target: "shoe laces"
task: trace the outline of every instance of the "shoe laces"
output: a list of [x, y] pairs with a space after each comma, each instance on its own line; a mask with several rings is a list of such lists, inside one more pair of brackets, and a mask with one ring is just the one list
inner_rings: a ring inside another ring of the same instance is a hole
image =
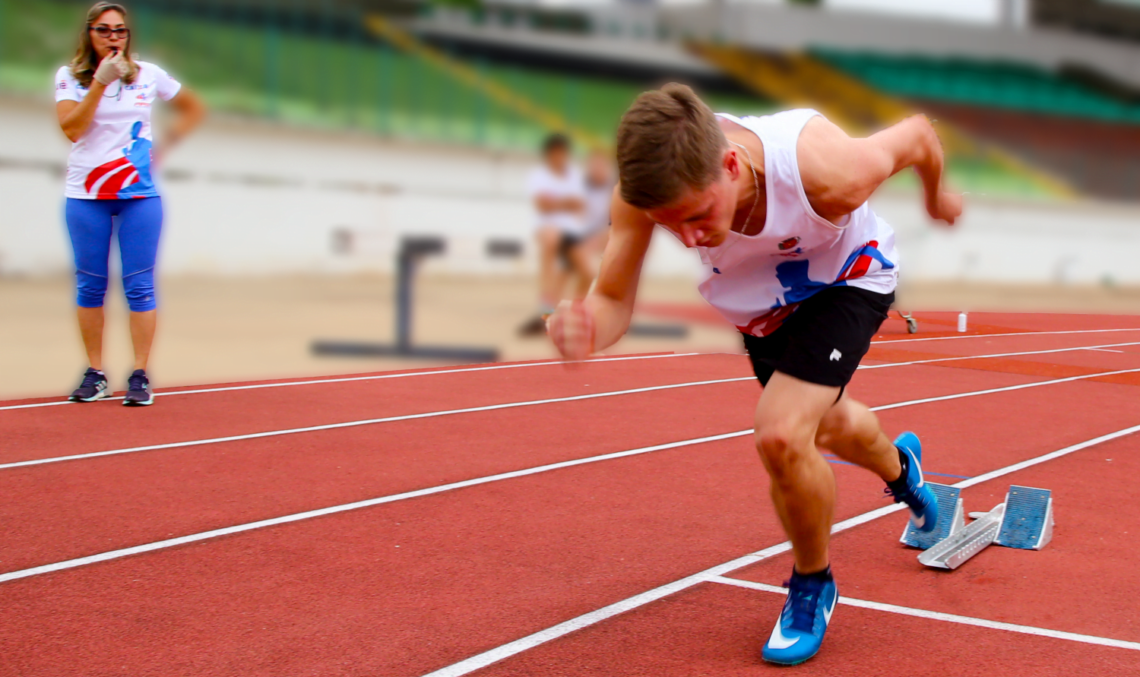
[[139, 390], [145, 390], [145, 388], [149, 382], [144, 372], [137, 374], [132, 374], [128, 379], [128, 390], [132, 391]]
[[791, 628], [807, 632], [812, 632], [814, 628], [817, 606], [824, 583], [815, 579], [805, 578], [804, 579], [795, 580], [795, 586], [792, 580], [785, 581], [784, 586], [789, 588], [788, 603], [791, 609], [792, 621]]
[[883, 489], [884, 498], [892, 498], [894, 503], [904, 502], [906, 497], [905, 492], [899, 492], [897, 493], [889, 487]]
[[85, 373], [84, 378], [80, 386], [81, 388], [92, 387], [104, 379], [104, 375], [93, 369], [88, 369]]

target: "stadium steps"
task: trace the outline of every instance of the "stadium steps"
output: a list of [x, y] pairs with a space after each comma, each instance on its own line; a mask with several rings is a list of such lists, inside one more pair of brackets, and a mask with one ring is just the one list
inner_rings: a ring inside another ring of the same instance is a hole
[[[769, 54], [721, 44], [693, 43], [690, 47], [692, 51], [757, 93], [791, 106], [816, 108], [829, 118], [854, 133], [871, 133], [918, 112], [905, 102], [883, 93], [805, 53]], [[1028, 179], [1052, 195], [1071, 196], [1075, 191], [1067, 182], [1032, 166], [1011, 154], [988, 144], [981, 143], [950, 125], [938, 123], [938, 131], [946, 150], [952, 155], [995, 165], [1011, 173]]]
[[501, 83], [484, 75], [477, 70], [453, 58], [425, 43], [379, 14], [371, 14], [365, 18], [365, 25], [373, 35], [386, 41], [394, 47], [423, 60], [441, 71], [459, 83], [469, 87], [523, 118], [536, 123], [547, 129], [561, 131], [571, 136], [580, 144], [590, 147], [606, 148], [611, 145], [609, 141], [590, 130], [572, 125], [558, 112], [538, 104], [530, 98], [507, 87]]

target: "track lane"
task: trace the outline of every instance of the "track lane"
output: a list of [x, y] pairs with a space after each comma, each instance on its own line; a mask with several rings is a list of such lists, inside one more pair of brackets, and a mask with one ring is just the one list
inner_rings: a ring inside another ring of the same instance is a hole
[[[712, 583], [705, 583], [478, 671], [478, 677], [555, 674], [567, 677], [690, 677], [694, 675], [738, 676], [779, 675], [790, 669], [763, 663], [759, 654], [784, 601], [783, 596]], [[1124, 677], [1136, 674], [1136, 652], [1073, 643], [842, 606], [837, 609], [821, 652], [808, 662], [789, 670], [808, 677], [860, 677], [883, 674], [991, 677], [1000, 673], [1040, 677], [1064, 677], [1078, 664], [1079, 671], [1110, 677]]]
[[[841, 585], [858, 591], [849, 594], [880, 602], [1011, 623], [1140, 642], [1140, 622], [1135, 613], [1135, 600], [1120, 591], [1135, 589], [1135, 573], [1128, 545], [1140, 531], [1140, 521], [1129, 519], [1119, 511], [1121, 498], [1133, 492], [1134, 479], [1140, 472], [1140, 437], [1130, 436], [1017, 473], [1007, 481], [995, 481], [962, 491], [967, 511], [985, 511], [1003, 501], [1010, 483], [1052, 489], [1057, 523], [1053, 541], [1041, 552], [989, 547], [953, 572], [934, 571], [918, 564], [916, 551], [900, 547], [887, 549], [875, 545], [894, 530], [896, 539], [901, 529], [890, 530], [885, 521], [866, 525], [860, 533], [837, 538], [832, 548]], [[781, 556], [738, 572], [733, 577], [772, 585], [782, 581], [790, 561]], [[903, 587], [892, 583], [902, 577], [910, 582]]]
[[[0, 585], [0, 607], [18, 612], [23, 627], [0, 634], [0, 652], [48, 625], [54, 630], [35, 657], [20, 656], [27, 673], [59, 674], [80, 655], [95, 672], [114, 664], [130, 665], [140, 675], [153, 663], [184, 671], [225, 672], [241, 668], [245, 674], [417, 674], [526, 633], [723, 561], [728, 553], [746, 552], [783, 538], [765, 500], [763, 474], [748, 445], [732, 441], [577, 468], [305, 522]], [[840, 468], [839, 520], [880, 506], [879, 484], [860, 470]], [[214, 649], [191, 665], [178, 647], [204, 644]], [[997, 464], [1013, 460], [979, 448], [974, 451]], [[108, 637], [132, 638], [107, 648]], [[375, 637], [376, 642], [361, 644], [361, 636]]]
[[[430, 420], [430, 435], [421, 420], [292, 436], [98, 458], [88, 462], [70, 462], [0, 471], [0, 491], [10, 499], [0, 505], [0, 521], [7, 525], [7, 556], [0, 560], [0, 571], [10, 571], [152, 541], [555, 462], [750, 428], [759, 387], [751, 381], [680, 390], [543, 406], [520, 416], [515, 409]], [[974, 392], [993, 381], [993, 375], [962, 372], [951, 378], [925, 384], [880, 373], [858, 378], [852, 391], [873, 406], [925, 397]], [[684, 412], [684, 416], [662, 417], [662, 412]], [[1070, 385], [1042, 385], [1040, 391]], [[931, 470], [940, 471], [937, 462], [927, 464]], [[1037, 382], [1017, 377], [1021, 384]]]
[[0, 425], [6, 433], [0, 452], [0, 462], [67, 455], [96, 448], [121, 448], [356, 420], [567, 396], [702, 380], [749, 376], [751, 370], [745, 357], [719, 354], [642, 360], [590, 362], [571, 369], [557, 363], [513, 370], [426, 374], [421, 377], [317, 384], [265, 389], [224, 391], [158, 399], [155, 406], [137, 410], [109, 402], [47, 408], [0, 411]]

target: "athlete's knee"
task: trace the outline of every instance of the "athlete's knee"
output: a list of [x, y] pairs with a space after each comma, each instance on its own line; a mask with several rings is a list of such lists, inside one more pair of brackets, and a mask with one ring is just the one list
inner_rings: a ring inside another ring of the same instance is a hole
[[792, 420], [785, 420], [758, 424], [755, 434], [755, 442], [757, 450], [770, 472], [777, 476], [793, 471], [797, 464], [802, 461], [811, 448], [811, 434], [810, 427]]
[[123, 278], [124, 289], [130, 310], [134, 312], [146, 312], [156, 309], [156, 302], [154, 284], [154, 270], [150, 269], [129, 275]]
[[104, 300], [108, 285], [107, 277], [88, 273], [80, 270], [76, 272], [77, 306], [85, 308], [98, 308], [104, 306]]
[[[842, 447], [854, 443], [867, 443], [872, 442], [878, 429], [877, 418], [866, 406], [849, 399], [844, 398], [829, 410], [821, 420], [816, 437], [816, 445], [830, 449], [838, 446]], [[867, 441], [863, 437], [871, 437]]]

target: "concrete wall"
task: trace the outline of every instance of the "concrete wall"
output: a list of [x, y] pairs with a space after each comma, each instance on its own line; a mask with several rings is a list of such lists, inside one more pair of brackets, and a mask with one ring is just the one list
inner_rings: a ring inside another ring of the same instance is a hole
[[[533, 158], [387, 142], [365, 135], [307, 132], [233, 121], [214, 121], [170, 156], [163, 187], [168, 215], [159, 266], [164, 273], [235, 274], [390, 271], [395, 244], [401, 233], [433, 233], [449, 237], [449, 254], [428, 264], [433, 270], [460, 273], [517, 274], [535, 270], [530, 243], [530, 210], [522, 188]], [[968, 216], [953, 231], [933, 226], [924, 215], [918, 195], [909, 191], [883, 193], [874, 205], [899, 231], [905, 278], [924, 281], [953, 280], [1034, 283], [1050, 282], [1140, 284], [1140, 207], [1091, 204], [1014, 204], [968, 195]], [[57, 127], [50, 103], [0, 99], [0, 274], [47, 275], [69, 271], [70, 249], [62, 222], [62, 168], [69, 146]], [[699, 270], [697, 258], [664, 233], [655, 238], [646, 270], [656, 276], [695, 276]], [[490, 260], [482, 250], [490, 237], [515, 238], [529, 245], [522, 260]], [[356, 233], [355, 253], [346, 257], [332, 252], [332, 233], [339, 228]]]

